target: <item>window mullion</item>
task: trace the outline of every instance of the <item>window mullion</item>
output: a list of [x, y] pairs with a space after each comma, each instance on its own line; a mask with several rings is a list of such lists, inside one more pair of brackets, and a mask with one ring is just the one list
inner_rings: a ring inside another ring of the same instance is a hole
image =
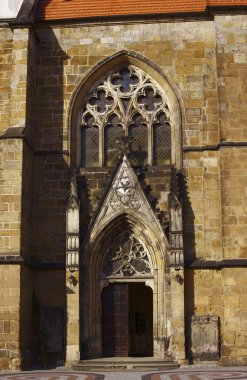
[[148, 165], [153, 165], [153, 130], [151, 121], [150, 120], [148, 127]]
[[105, 160], [104, 155], [104, 127], [101, 125], [99, 129], [99, 166], [102, 167], [104, 166], [104, 158]]

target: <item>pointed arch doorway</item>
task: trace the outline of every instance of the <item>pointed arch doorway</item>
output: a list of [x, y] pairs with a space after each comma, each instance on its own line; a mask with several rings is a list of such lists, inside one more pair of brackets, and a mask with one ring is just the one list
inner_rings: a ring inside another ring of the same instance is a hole
[[83, 259], [82, 274], [83, 282], [81, 288], [82, 299], [81, 327], [82, 349], [82, 358], [98, 358], [104, 356], [143, 356], [164, 357], [165, 353], [165, 342], [168, 322], [167, 307], [170, 301], [169, 282], [163, 280], [167, 261], [167, 243], [166, 236], [141, 188], [137, 177], [128, 159], [124, 156], [112, 178], [111, 184], [93, 224]]
[[126, 283], [115, 283], [111, 284], [102, 290], [101, 299], [101, 311], [102, 347], [102, 357], [112, 357], [117, 356], [121, 357], [132, 356], [153, 356], [153, 292], [151, 288], [146, 286], [144, 282], [130, 282]]
[[148, 245], [140, 235], [136, 229], [136, 225], [131, 227], [128, 220], [121, 220], [122, 231], [120, 233], [111, 228], [114, 237], [105, 246], [103, 257], [101, 263], [101, 276], [104, 286], [101, 292], [101, 351], [103, 357], [111, 357], [118, 356], [122, 357], [133, 356], [153, 356], [153, 292], [152, 288], [145, 285], [153, 285], [153, 262], [150, 254]]

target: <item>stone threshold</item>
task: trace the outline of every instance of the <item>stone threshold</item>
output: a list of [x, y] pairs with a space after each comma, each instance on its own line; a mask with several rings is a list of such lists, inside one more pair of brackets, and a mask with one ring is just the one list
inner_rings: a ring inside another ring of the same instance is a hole
[[101, 371], [99, 370], [108, 371], [143, 371], [150, 370], [154, 371], [163, 370], [175, 369], [179, 368], [179, 364], [168, 357], [163, 359], [151, 357], [110, 357], [108, 358], [101, 358], [85, 360], [81, 360], [73, 364], [72, 367], [73, 370], [94, 371]]

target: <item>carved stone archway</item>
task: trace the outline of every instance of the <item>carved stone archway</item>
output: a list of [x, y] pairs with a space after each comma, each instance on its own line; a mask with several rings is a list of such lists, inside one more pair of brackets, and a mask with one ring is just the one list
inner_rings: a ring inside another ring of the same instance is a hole
[[[168, 238], [152, 209], [126, 156], [124, 156], [120, 162], [110, 187], [92, 224], [84, 250], [81, 273], [83, 279], [82, 286], [82, 294], [81, 337], [83, 350], [83, 355], [92, 358], [100, 357], [102, 353], [101, 336], [101, 317], [100, 302], [102, 289], [110, 283], [125, 283], [144, 282], [153, 289], [153, 337], [154, 357], [163, 358], [172, 353], [176, 357], [184, 355], [184, 348], [181, 348], [184, 332], [180, 330], [179, 334], [173, 337], [172, 326], [179, 319], [181, 326], [183, 322], [183, 284], [178, 284], [176, 278], [177, 272], [170, 267], [172, 263], [180, 270], [180, 276], [183, 276], [183, 259], [181, 246], [176, 246], [176, 251], [171, 250]], [[138, 261], [132, 250], [127, 255], [123, 248], [123, 237], [128, 244], [136, 245], [134, 252], [138, 252]], [[107, 264], [113, 267], [112, 263], [115, 259], [115, 270], [110, 271]], [[117, 247], [118, 254], [113, 252], [113, 246]], [[175, 340], [180, 339], [180, 348]], [[174, 301], [174, 310], [171, 306]], [[183, 351], [181, 355], [178, 350]], [[175, 312], [175, 319], [172, 318]], [[124, 236], [125, 232], [129, 236]]]
[[[70, 196], [67, 211], [67, 288], [68, 292], [67, 303], [68, 310], [67, 321], [68, 338], [67, 343], [67, 364], [82, 357], [93, 358], [100, 357], [102, 353], [101, 330], [101, 315], [100, 302], [102, 289], [112, 283], [129, 283], [142, 282], [153, 289], [153, 349], [154, 357], [161, 358], [170, 355], [177, 359], [182, 361], [185, 356], [184, 325], [183, 253], [182, 226], [182, 219], [181, 206], [177, 189], [174, 185], [169, 196], [170, 218], [169, 236], [154, 213], [126, 156], [122, 157], [109, 188], [97, 213], [87, 236], [80, 259], [80, 275], [81, 279], [79, 283], [78, 245], [79, 223], [78, 212], [79, 206], [75, 174], [72, 175]], [[176, 173], [171, 174], [175, 177]]]

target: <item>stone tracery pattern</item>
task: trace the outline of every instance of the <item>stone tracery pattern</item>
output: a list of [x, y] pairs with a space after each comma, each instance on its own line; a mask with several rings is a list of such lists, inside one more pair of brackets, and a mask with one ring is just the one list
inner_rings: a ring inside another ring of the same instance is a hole
[[[145, 164], [165, 164], [170, 163], [171, 145], [170, 114], [165, 94], [156, 82], [146, 73], [140, 69], [132, 65], [125, 65], [111, 71], [98, 83], [91, 89], [83, 109], [81, 123], [83, 132], [82, 135], [85, 141], [90, 141], [86, 145], [83, 141], [83, 162], [84, 166], [95, 166], [95, 146], [99, 146], [97, 153], [98, 157], [97, 164], [100, 166], [113, 166], [119, 153], [115, 141], [124, 135], [133, 137], [131, 162], [136, 165]], [[89, 131], [94, 128], [98, 130], [98, 137]], [[86, 159], [87, 152], [91, 155], [91, 159]], [[86, 136], [88, 130], [90, 138]]]
[[117, 237], [109, 248], [103, 260], [102, 271], [103, 276], [135, 276], [133, 275], [151, 274], [152, 270], [146, 249], [137, 239], [130, 231], [125, 231]]

